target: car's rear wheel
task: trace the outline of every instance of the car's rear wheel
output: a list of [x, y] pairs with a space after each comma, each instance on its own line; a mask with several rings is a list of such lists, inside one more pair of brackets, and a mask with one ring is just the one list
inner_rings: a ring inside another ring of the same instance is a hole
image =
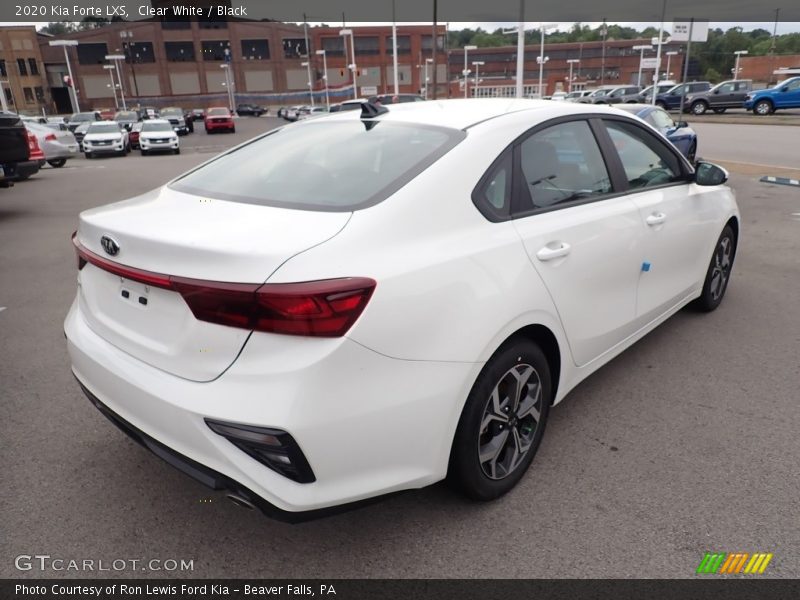
[[697, 101], [692, 104], [690, 109], [693, 114], [698, 115], [702, 115], [706, 113], [709, 107], [707, 103], [703, 101]]
[[55, 168], [59, 168], [63, 167], [66, 163], [66, 159], [55, 159], [47, 161], [50, 166]]
[[726, 225], [721, 234], [715, 247], [707, 272], [701, 295], [695, 302], [695, 306], [705, 312], [713, 311], [719, 306], [724, 296], [730, 277], [736, 250], [736, 237], [730, 225]]
[[755, 104], [753, 108], [753, 112], [757, 115], [763, 116], [771, 114], [773, 111], [773, 104], [768, 100], [760, 100]]
[[667, 104], [662, 101], [657, 101], [656, 104], [659, 108], [666, 110], [667, 108]]
[[513, 488], [523, 476], [531, 463], [543, 436], [551, 399], [551, 381], [548, 363], [539, 346], [529, 340], [517, 339], [502, 347], [483, 368], [469, 395], [461, 415], [452, 446], [447, 480], [467, 496], [477, 500], [489, 500], [499, 497]]

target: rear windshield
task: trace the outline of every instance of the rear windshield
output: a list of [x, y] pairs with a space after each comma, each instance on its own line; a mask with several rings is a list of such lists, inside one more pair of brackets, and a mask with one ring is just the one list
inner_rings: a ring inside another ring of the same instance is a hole
[[179, 116], [183, 116], [183, 111], [179, 108], [165, 108], [160, 111], [161, 116], [172, 116], [174, 115]]
[[366, 207], [382, 201], [424, 170], [464, 138], [465, 134], [459, 130], [392, 122], [363, 122], [359, 120], [331, 122], [323, 120], [301, 125], [292, 125], [268, 134], [232, 151], [189, 173], [171, 185], [175, 190], [236, 202], [310, 210], [348, 211]]
[[93, 121], [97, 119], [95, 113], [77, 113], [70, 116], [70, 121], [72, 122]]
[[118, 121], [123, 120], [131, 120], [138, 121], [138, 113], [131, 111], [121, 111], [115, 114], [114, 119]]

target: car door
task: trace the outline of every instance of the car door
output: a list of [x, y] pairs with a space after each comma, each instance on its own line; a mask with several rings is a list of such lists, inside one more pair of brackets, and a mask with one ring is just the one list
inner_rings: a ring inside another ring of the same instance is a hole
[[734, 95], [734, 82], [728, 82], [718, 87], [713, 94], [710, 95], [711, 106], [717, 108], [729, 106]]
[[641, 262], [641, 245], [645, 232], [637, 206], [614, 187], [594, 132], [600, 122], [580, 116], [552, 121], [535, 128], [514, 147], [514, 172], [513, 221], [534, 268], [546, 286], [556, 306], [576, 364], [585, 365], [633, 333], [636, 293]]
[[697, 287], [698, 275], [708, 263], [708, 240], [715, 237], [718, 221], [715, 205], [710, 202], [703, 203], [703, 189], [689, 181], [690, 170], [683, 159], [660, 137], [640, 124], [604, 117], [603, 121], [615, 151], [614, 157], [625, 179], [630, 199], [637, 207], [645, 230], [645, 237], [641, 246], [643, 258], [639, 275], [636, 308], [636, 328], [643, 326], [667, 311], [683, 300]]
[[800, 107], [800, 78], [795, 78], [779, 88], [778, 93], [774, 95], [775, 104], [776, 108], [785, 108]]
[[740, 108], [742, 107], [747, 95], [751, 91], [751, 86], [750, 82], [743, 81], [739, 81], [734, 84], [734, 89], [731, 95], [731, 99], [726, 106], [730, 108]]

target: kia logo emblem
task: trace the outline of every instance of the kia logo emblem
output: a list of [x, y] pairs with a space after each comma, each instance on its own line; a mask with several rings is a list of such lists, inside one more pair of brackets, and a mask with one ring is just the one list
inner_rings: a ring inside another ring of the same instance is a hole
[[113, 238], [104, 235], [101, 239], [101, 243], [102, 247], [107, 254], [111, 256], [116, 256], [119, 252], [120, 248], [117, 242]]

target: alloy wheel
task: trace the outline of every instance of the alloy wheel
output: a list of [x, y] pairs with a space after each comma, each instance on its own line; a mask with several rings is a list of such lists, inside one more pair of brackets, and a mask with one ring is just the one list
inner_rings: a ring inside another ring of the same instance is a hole
[[730, 274], [732, 251], [732, 240], [728, 237], [723, 237], [720, 241], [715, 252], [709, 290], [712, 300], [716, 302], [723, 294]]
[[543, 395], [541, 378], [535, 368], [529, 364], [520, 363], [511, 368], [502, 376], [494, 387], [489, 397], [482, 417], [478, 440], [479, 462], [484, 475], [493, 480], [504, 479], [514, 472], [523, 462], [531, 447], [541, 420], [542, 402]]

